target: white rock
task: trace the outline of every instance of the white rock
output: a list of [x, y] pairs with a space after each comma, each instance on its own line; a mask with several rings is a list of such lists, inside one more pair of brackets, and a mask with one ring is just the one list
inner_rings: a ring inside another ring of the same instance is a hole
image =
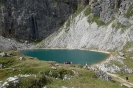
[[58, 69], [57, 68], [53, 66], [51, 68], [54, 70]]
[[0, 86], [0, 88], [7, 88], [5, 87], [9, 85], [8, 82], [5, 82], [1, 85], [3, 86]]
[[7, 55], [5, 54], [7, 53], [3, 52], [1, 53], [0, 54], [3, 58], [4, 57]]
[[26, 75], [21, 74], [19, 74], [19, 77], [29, 77], [31, 75], [25, 74]]
[[25, 60], [25, 58], [24, 57], [20, 57], [19, 60]]
[[16, 76], [14, 77], [10, 77], [6, 80], [9, 82], [13, 81], [18, 80], [18, 77]]
[[64, 86], [63, 86], [60, 88], [68, 88]]

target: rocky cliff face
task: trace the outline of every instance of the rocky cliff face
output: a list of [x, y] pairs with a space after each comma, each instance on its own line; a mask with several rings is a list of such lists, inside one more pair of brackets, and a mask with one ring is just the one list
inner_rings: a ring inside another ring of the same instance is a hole
[[50, 34], [57, 30], [57, 29], [63, 25], [63, 24], [74, 11], [76, 10], [78, 1], [76, 0], [0, 0], [0, 34], [4, 36], [5, 37], [14, 37], [19, 39], [28, 40], [40, 40], [46, 37]]
[[[85, 6], [89, 5], [93, 14], [100, 16], [100, 20], [106, 23], [118, 16], [114, 12], [121, 8], [121, 10], [119, 10], [119, 15], [122, 15], [124, 10], [126, 10], [131, 3], [130, 2], [132, 1], [128, 0], [85, 0], [27, 0], [29, 1], [23, 0], [1, 0], [0, 3], [0, 35], [4, 36], [5, 37], [13, 37], [18, 39], [29, 40], [41, 40], [45, 38], [49, 35], [54, 32], [61, 27], [71, 14], [72, 14], [77, 10], [78, 4], [87, 5]], [[128, 22], [124, 20], [122, 20], [121, 23], [125, 25], [126, 23], [126, 26]]]

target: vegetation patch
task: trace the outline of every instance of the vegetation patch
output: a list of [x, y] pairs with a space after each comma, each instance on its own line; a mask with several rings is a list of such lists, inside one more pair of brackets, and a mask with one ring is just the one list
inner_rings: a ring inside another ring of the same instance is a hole
[[118, 13], [119, 9], [120, 8], [114, 8], [113, 12], [114, 10], [114, 13]]
[[131, 4], [128, 9], [126, 15], [125, 13], [125, 17], [130, 18], [132, 15], [133, 17], [133, 4]]
[[88, 18], [88, 22], [91, 23], [96, 22], [98, 26], [102, 26], [106, 24], [104, 22], [100, 20], [100, 16], [99, 15], [91, 14], [90, 15]]
[[123, 67], [123, 64], [118, 61], [111, 60], [110, 63], [114, 64], [119, 67]]
[[77, 8], [74, 14], [73, 13], [73, 17], [75, 17], [80, 13], [83, 11], [84, 7], [80, 4], [78, 4]]
[[126, 64], [128, 68], [132, 68], [133, 70], [133, 63], [132, 65], [133, 59], [126, 58], [128, 59], [123, 60], [124, 64]]
[[[123, 48], [122, 51], [126, 53], [126, 51], [132, 47], [133, 45], [132, 44], [133, 42], [127, 42]], [[129, 52], [126, 54], [131, 54]]]
[[112, 28], [118, 29], [122, 29], [121, 30], [122, 33], [132, 25], [124, 25], [119, 22], [116, 22], [112, 24]]
[[61, 21], [60, 24], [60, 26], [63, 26], [65, 22], [66, 21]]
[[66, 28], [70, 27], [70, 17], [67, 21], [66, 26]]
[[88, 18], [88, 22], [91, 23], [96, 22], [98, 26], [106, 26], [110, 24], [114, 19], [113, 17], [111, 21], [110, 19], [110, 21], [106, 23], [100, 20], [100, 16], [98, 15], [93, 14], [91, 13]]
[[7, 68], [17, 64], [18, 62], [19, 64], [19, 58], [17, 61], [16, 58], [10, 57], [4, 57], [0, 56], [0, 64], [4, 65], [2, 66], [6, 68]]
[[56, 5], [58, 5], [58, 0], [53, 0], [53, 3]]
[[91, 13], [91, 11], [90, 7], [87, 7], [85, 11], [84, 10], [84, 15], [87, 16]]

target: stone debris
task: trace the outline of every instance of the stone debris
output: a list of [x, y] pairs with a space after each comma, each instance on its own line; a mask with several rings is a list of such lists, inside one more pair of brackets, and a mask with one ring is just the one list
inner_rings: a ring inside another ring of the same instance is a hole
[[27, 44], [30, 42], [26, 41], [23, 43]]
[[5, 88], [10, 85], [9, 84], [8, 82], [4, 82], [1, 86], [0, 84], [0, 88]]
[[19, 84], [19, 78], [16, 76], [12, 77], [10, 77], [6, 80], [8, 81], [3, 83], [3, 87], [8, 86], [10, 85], [7, 83], [12, 82], [14, 87], [17, 86], [18, 82]]
[[61, 88], [67, 88], [69, 87], [61, 86]]
[[22, 71], [22, 69], [20, 68], [17, 69], [20, 71]]
[[6, 82], [0, 81], [0, 88], [7, 88], [9, 86], [9, 82], [12, 82], [14, 87], [18, 85], [17, 84], [19, 83], [19, 78], [24, 78], [22, 77], [26, 78], [31, 76], [36, 78], [36, 75], [34, 74], [26, 74], [22, 75], [24, 74], [19, 74], [18, 76], [10, 77], [6, 79], [7, 81]]
[[[119, 72], [128, 73], [133, 73], [133, 69], [128, 68], [124, 63], [122, 60], [124, 60], [120, 57], [122, 56], [113, 56], [108, 59], [104, 61], [103, 62], [93, 66], [91, 66], [91, 69], [96, 70], [98, 69], [105, 72], [115, 73]], [[116, 64], [111, 64], [110, 66], [110, 61], [114, 61], [119, 63], [123, 66], [120, 67], [115, 65]]]
[[35, 48], [35, 45], [31, 44], [32, 43], [24, 44], [19, 42], [14, 39], [5, 38], [1, 36], [0, 37], [0, 42], [1, 40], [0, 45], [0, 51], [1, 49], [8, 50], [19, 50], [30, 49], [33, 48], [31, 49]]
[[15, 67], [11, 70], [16, 71], [17, 69]]
[[29, 57], [29, 59], [34, 59], [34, 57]]
[[61, 78], [60, 72], [57, 77], [57, 78]]
[[50, 75], [52, 78], [52, 74], [53, 74], [51, 70], [49, 73], [49, 77]]
[[1, 53], [0, 54], [3, 58], [4, 57], [7, 55], [5, 54], [7, 53], [3, 52]]
[[119, 52], [120, 57], [121, 56], [126, 56], [121, 52]]
[[79, 74], [76, 70], [72, 70], [72, 71], [74, 74], [75, 75], [79, 75]]
[[55, 66], [59, 66], [58, 62], [57, 64], [56, 62]]
[[36, 75], [34, 74], [23, 74], [25, 75], [22, 74], [17, 75], [20, 77], [24, 77], [25, 78], [31, 76], [35, 77], [36, 79]]
[[25, 60], [25, 58], [24, 57], [20, 57], [19, 60]]
[[67, 80], [67, 79], [69, 80], [73, 77], [67, 74], [65, 74], [63, 78], [63, 80]]
[[10, 77], [6, 80], [9, 82], [13, 81], [18, 80], [18, 77], [16, 76], [12, 77]]
[[103, 79], [107, 81], [111, 81], [112, 79], [112, 77], [105, 72], [98, 70], [94, 72], [96, 73], [95, 74], [97, 78], [99, 78]]
[[58, 69], [57, 68], [53, 66], [51, 68], [54, 70]]

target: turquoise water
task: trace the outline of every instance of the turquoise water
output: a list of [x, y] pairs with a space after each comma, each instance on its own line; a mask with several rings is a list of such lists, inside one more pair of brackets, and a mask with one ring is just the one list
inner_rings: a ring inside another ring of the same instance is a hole
[[51, 61], [55, 61], [59, 63], [63, 63], [68, 61], [73, 63], [74, 64], [78, 64], [85, 65], [87, 63], [88, 65], [93, 64], [94, 64], [101, 61], [105, 59], [110, 55], [108, 54], [97, 52], [82, 50], [64, 50], [60, 49], [62, 50], [57, 49], [59, 50], [55, 49], [56, 50], [52, 49], [43, 49], [41, 50], [31, 50], [21, 51], [22, 54], [29, 56], [38, 58], [40, 60]]

